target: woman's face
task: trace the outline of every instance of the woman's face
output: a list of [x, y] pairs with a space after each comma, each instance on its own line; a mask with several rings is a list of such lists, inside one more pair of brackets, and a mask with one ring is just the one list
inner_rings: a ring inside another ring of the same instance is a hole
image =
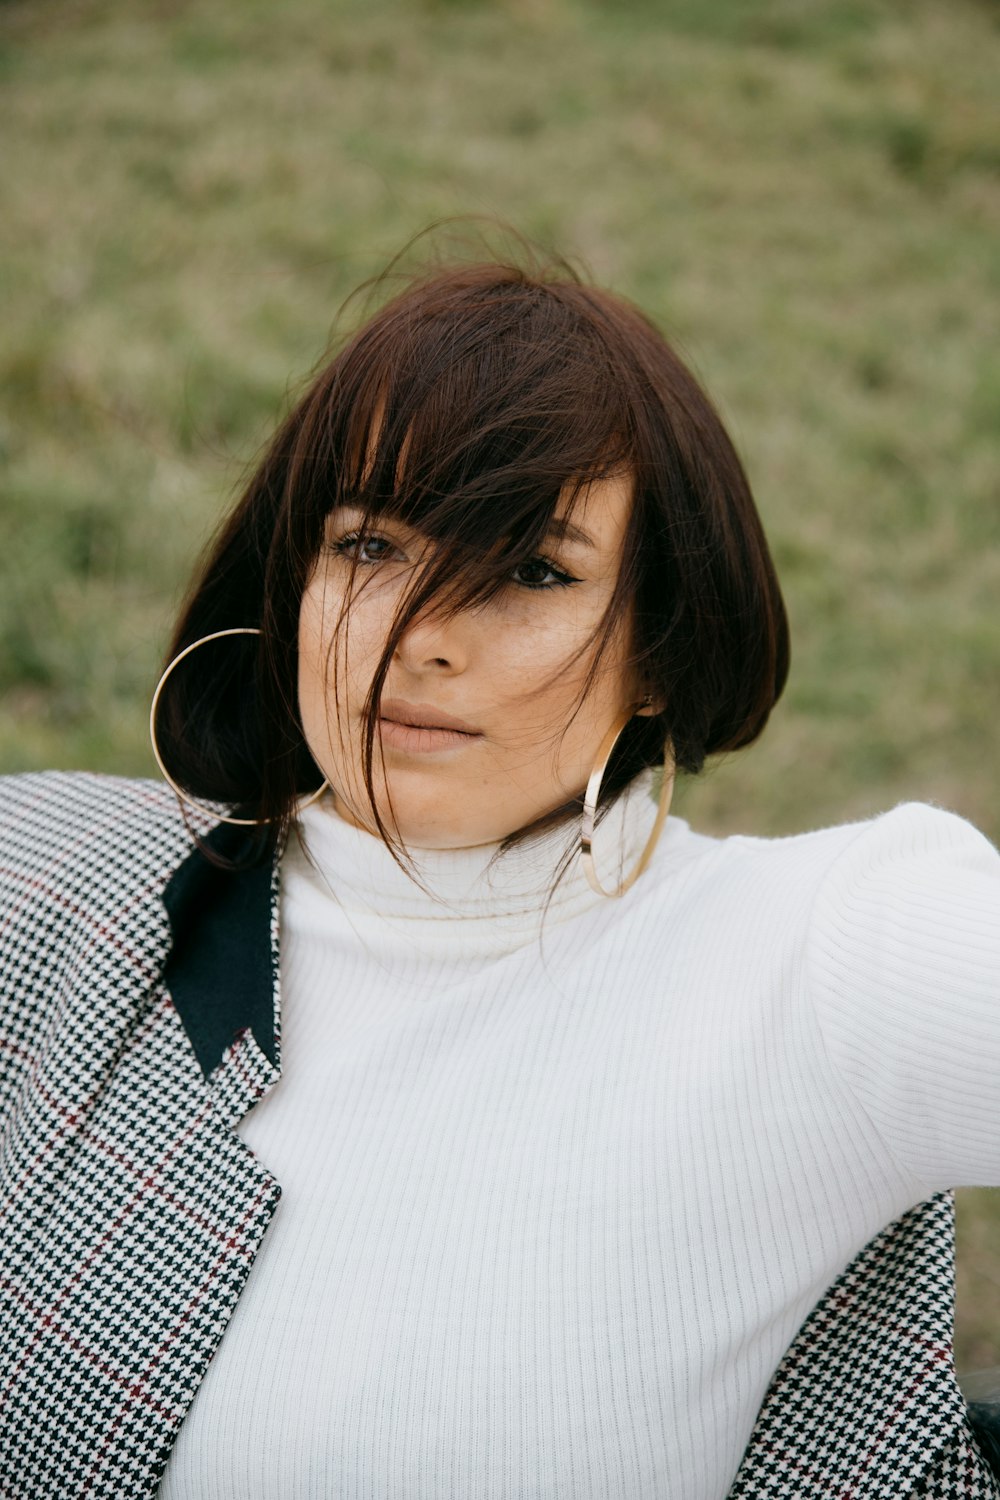
[[[507, 586], [489, 602], [448, 618], [432, 612], [418, 616], [401, 639], [384, 683], [373, 767], [377, 807], [388, 829], [412, 848], [446, 849], [496, 842], [582, 792], [605, 734], [642, 695], [627, 664], [628, 640], [613, 639], [587, 692], [583, 689], [595, 655], [591, 643], [613, 595], [631, 503], [631, 484], [625, 476], [593, 482], [573, 509], [572, 525], [557, 525], [538, 556], [514, 570]], [[302, 599], [299, 632], [299, 701], [306, 741], [332, 787], [340, 814], [360, 827], [375, 828], [362, 773], [365, 701], [400, 599], [429, 545], [421, 535], [389, 517], [358, 549], [359, 511], [340, 507], [328, 516], [325, 544]], [[352, 557], [359, 553], [346, 629], [337, 629], [350, 591]]]

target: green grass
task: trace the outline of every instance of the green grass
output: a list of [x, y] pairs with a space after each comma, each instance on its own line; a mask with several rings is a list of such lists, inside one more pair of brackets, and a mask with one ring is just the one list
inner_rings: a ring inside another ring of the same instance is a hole
[[[908, 797], [939, 801], [1000, 838], [996, 747], [1000, 725], [1000, 510], [996, 433], [1000, 388], [1000, 116], [996, 9], [984, 0], [760, 0], [495, 0], [234, 0], [131, 6], [123, 0], [3, 0], [0, 20], [0, 258], [4, 314], [0, 366], [0, 768], [58, 765], [150, 773], [144, 711], [173, 610], [191, 563], [301, 377], [322, 354], [342, 298], [430, 220], [451, 214], [492, 214], [576, 257], [658, 317], [716, 396], [745, 457], [786, 586], [794, 633], [793, 680], [764, 740], [681, 790], [678, 806], [705, 829], [777, 833], [868, 814]], [[1000, 1364], [1000, 1259], [996, 1202], [978, 1194], [964, 1199], [960, 1350]]]

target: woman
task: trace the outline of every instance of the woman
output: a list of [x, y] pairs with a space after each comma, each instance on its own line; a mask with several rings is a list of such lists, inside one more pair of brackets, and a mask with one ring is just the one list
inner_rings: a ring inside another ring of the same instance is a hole
[[489, 264], [430, 273], [406, 286], [323, 370], [280, 430], [194, 585], [153, 704], [154, 746], [191, 826], [166, 787], [87, 776], [12, 777], [3, 787], [3, 1348], [0, 1474], [16, 1496], [317, 1497], [859, 1495], [998, 1494], [969, 1429], [950, 1365], [951, 1185], [1000, 1182], [1000, 856], [974, 828], [944, 811], [908, 804], [871, 821], [785, 839], [705, 838], [666, 813], [673, 777], [758, 737], [787, 675], [787, 624], [766, 544], [742, 468], [711, 404], [660, 335], [631, 305], [568, 277]]

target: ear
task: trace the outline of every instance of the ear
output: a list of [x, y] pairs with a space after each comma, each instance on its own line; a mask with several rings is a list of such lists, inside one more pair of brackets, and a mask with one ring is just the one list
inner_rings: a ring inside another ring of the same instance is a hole
[[639, 702], [634, 711], [635, 716], [651, 717], [660, 714], [665, 706], [663, 699], [656, 697], [652, 694], [646, 694]]

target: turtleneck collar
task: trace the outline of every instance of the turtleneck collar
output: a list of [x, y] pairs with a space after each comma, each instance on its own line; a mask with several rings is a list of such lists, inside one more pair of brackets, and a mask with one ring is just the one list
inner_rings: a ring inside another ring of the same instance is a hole
[[[357, 932], [377, 940], [382, 950], [398, 941], [414, 949], [447, 947], [453, 956], [507, 952], [538, 938], [542, 929], [610, 904], [588, 886], [576, 850], [580, 832], [577, 823], [547, 831], [502, 853], [497, 843], [456, 850], [411, 850], [419, 884], [400, 866], [379, 838], [342, 820], [329, 798], [302, 811], [286, 858], [287, 876], [294, 884], [300, 911], [304, 898], [318, 920], [320, 903], [334, 901]], [[639, 857], [653, 822], [652, 772], [637, 777], [601, 822], [595, 847], [604, 882], [612, 885]], [[679, 818], [668, 818], [657, 852], [657, 863], [684, 841], [689, 826]], [[568, 859], [568, 867], [553, 891], [555, 876]]]

